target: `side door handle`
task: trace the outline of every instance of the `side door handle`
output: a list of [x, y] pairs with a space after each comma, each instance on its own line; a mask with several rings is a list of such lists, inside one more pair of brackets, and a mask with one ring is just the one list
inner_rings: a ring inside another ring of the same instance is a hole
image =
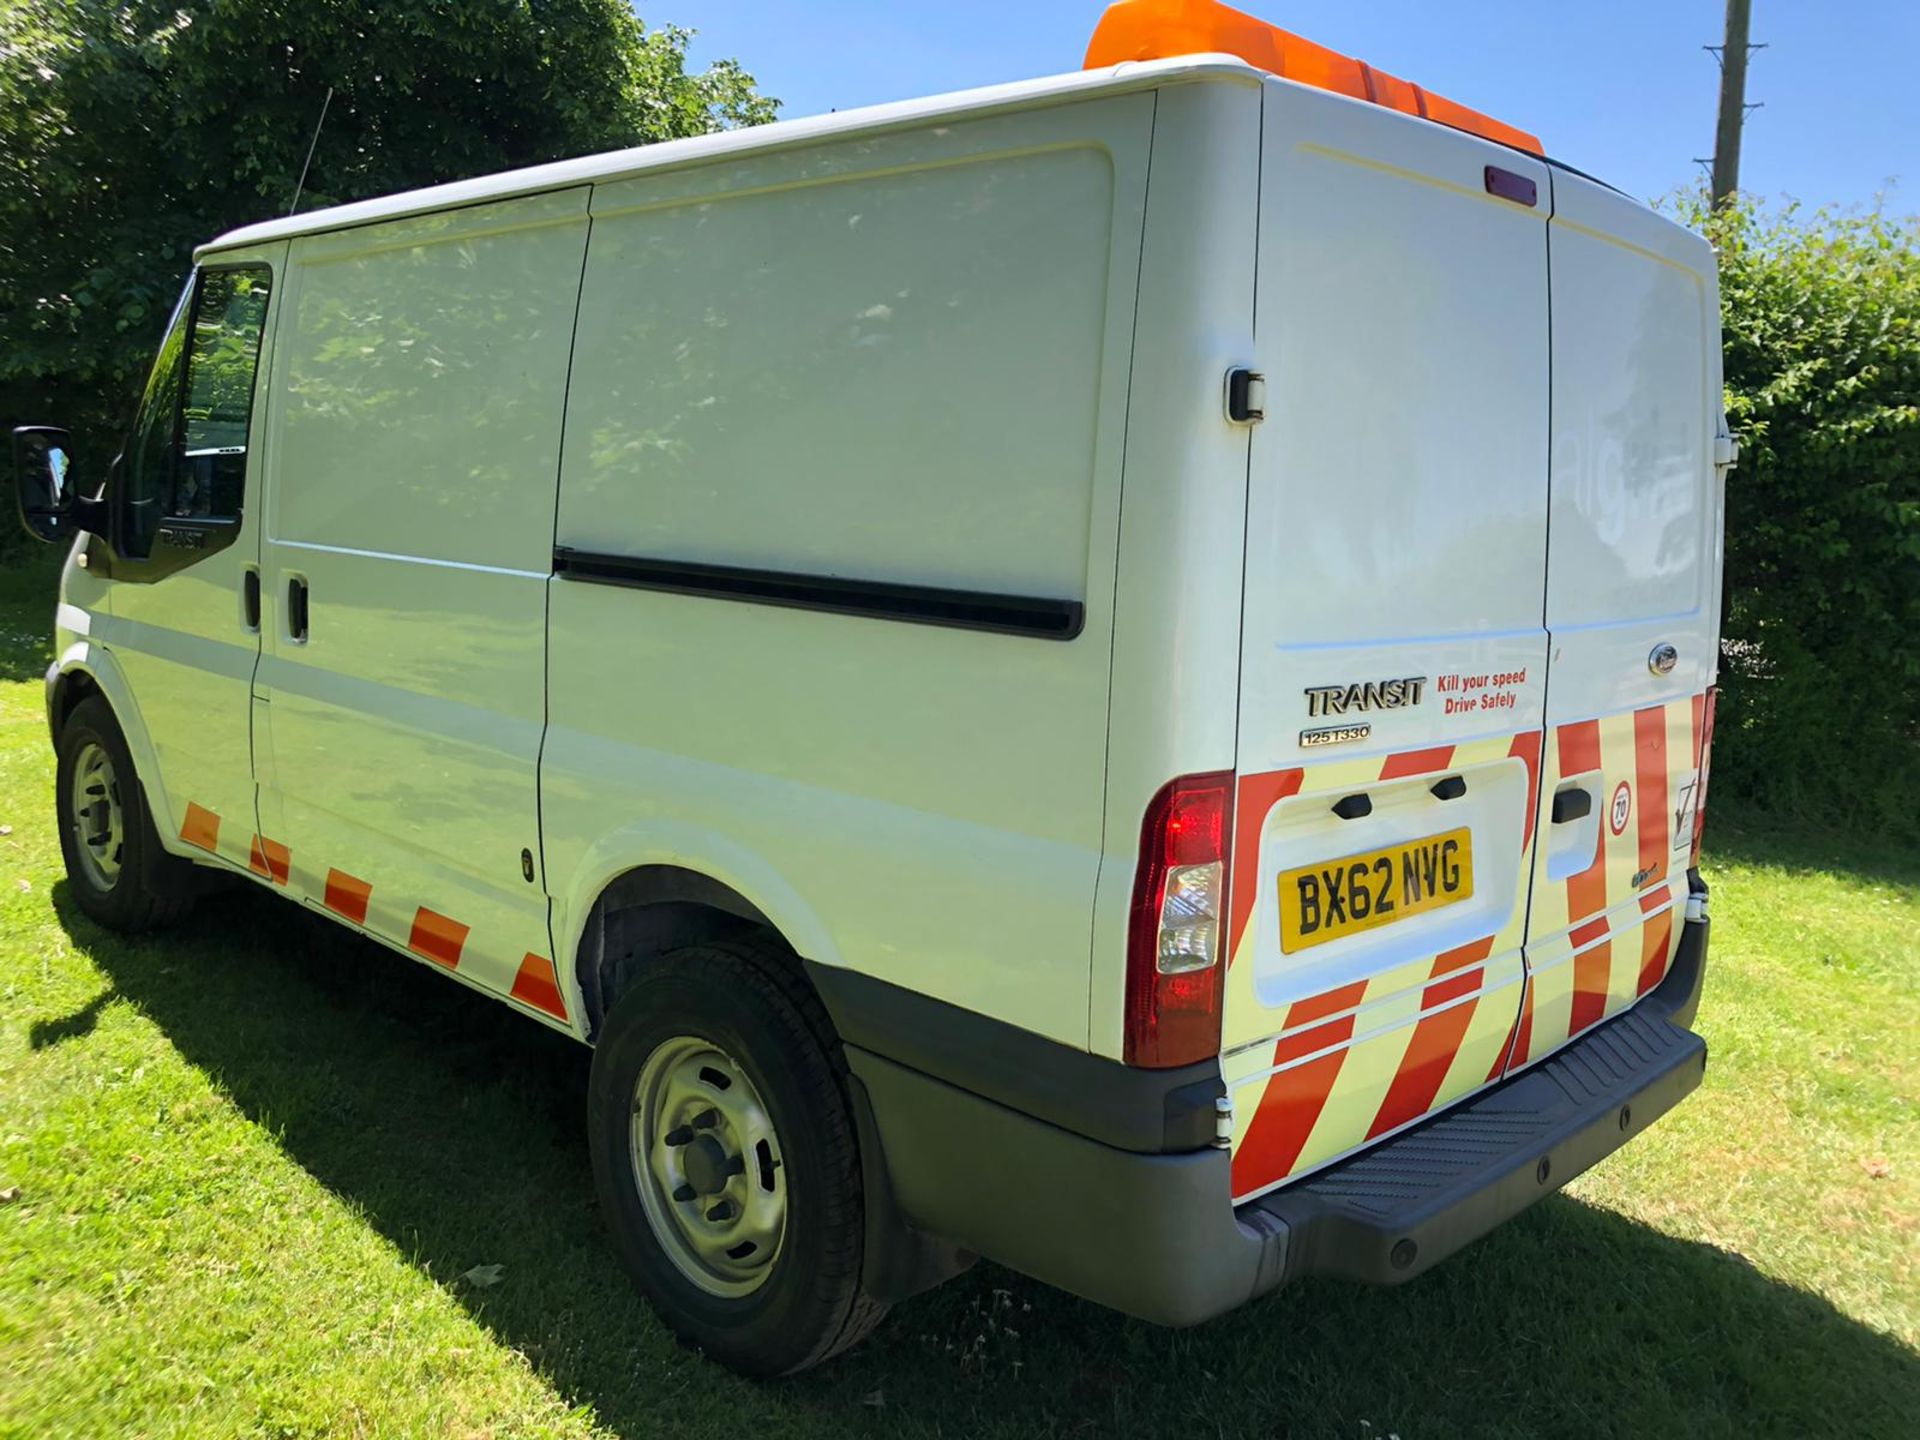
[[309, 636], [309, 586], [306, 578], [289, 575], [287, 585], [287, 622], [289, 634], [294, 641], [304, 643]]
[[242, 581], [243, 599], [243, 624], [248, 631], [257, 632], [261, 624], [261, 581], [258, 569], [250, 565], [244, 568]]

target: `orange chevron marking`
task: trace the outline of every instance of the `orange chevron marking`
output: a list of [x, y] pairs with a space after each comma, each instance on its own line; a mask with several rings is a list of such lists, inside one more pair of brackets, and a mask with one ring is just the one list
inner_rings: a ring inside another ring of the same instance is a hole
[[1252, 912], [1258, 890], [1257, 863], [1260, 833], [1273, 806], [1299, 791], [1305, 771], [1299, 768], [1240, 777], [1234, 812], [1234, 842], [1231, 860], [1228, 947], [1228, 965], [1232, 965]]
[[1532, 1026], [1534, 1007], [1534, 986], [1530, 976], [1525, 985], [1519, 1017], [1512, 1039], [1505, 1069], [1513, 1065], [1523, 1065], [1530, 1059], [1532, 1038]]
[[471, 928], [426, 907], [419, 907], [414, 920], [408, 944], [409, 951], [451, 970], [457, 969], [464, 944]]
[[1664, 706], [1636, 711], [1633, 718], [1635, 739], [1636, 803], [1638, 807], [1638, 864], [1640, 869], [1663, 879], [1668, 868], [1671, 817], [1668, 808], [1667, 712]]
[[359, 925], [365, 925], [372, 887], [370, 883], [336, 869], [328, 869], [323, 902], [325, 907]]
[[[1656, 986], [1664, 976], [1670, 962], [1674, 922], [1674, 910], [1670, 907], [1648, 920], [1643, 929], [1642, 957], [1635, 995], [1644, 995]], [[1640, 902], [1643, 913], [1650, 912], [1671, 900], [1670, 887], [1663, 885], [1659, 889], [1642, 896]]]
[[[1230, 1166], [1232, 1192], [1241, 1196], [1278, 1180], [1292, 1171], [1333, 1089], [1348, 1050], [1343, 1047], [1273, 1076]], [[1327, 1028], [1340, 1031], [1330, 1043], [1351, 1039], [1351, 1017]]]
[[511, 991], [512, 998], [563, 1021], [568, 1019], [565, 1003], [558, 987], [553, 962], [546, 957], [530, 952], [524, 956]]
[[210, 852], [216, 852], [220, 821], [219, 815], [193, 802], [188, 801], [179, 838], [186, 843]]
[[[1369, 1130], [1366, 1138], [1370, 1140], [1424, 1115], [1432, 1106], [1470, 1026], [1478, 1001], [1467, 1000], [1439, 1013], [1425, 1016], [1416, 1025], [1406, 1053]], [[1476, 981], [1478, 976], [1470, 973], [1456, 978]]]
[[1383, 781], [1417, 775], [1447, 768], [1451, 763], [1456, 746], [1450, 744], [1389, 755], [1384, 761], [1380, 777]]
[[250, 870], [275, 884], [287, 885], [290, 875], [290, 852], [289, 847], [257, 834], [252, 839], [249, 860]]

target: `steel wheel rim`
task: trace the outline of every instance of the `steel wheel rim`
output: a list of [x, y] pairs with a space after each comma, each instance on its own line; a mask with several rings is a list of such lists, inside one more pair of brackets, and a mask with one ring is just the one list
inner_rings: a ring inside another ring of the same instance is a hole
[[766, 1283], [783, 1248], [787, 1206], [783, 1155], [768, 1109], [746, 1071], [724, 1050], [697, 1036], [675, 1036], [656, 1047], [641, 1070], [632, 1097], [630, 1152], [635, 1181], [654, 1235], [678, 1271], [706, 1293], [729, 1299], [750, 1295]]
[[75, 758], [70, 789], [68, 823], [74, 838], [74, 848], [87, 881], [98, 891], [111, 891], [117, 883], [121, 868], [125, 836], [123, 811], [116, 768], [106, 748], [97, 741], [86, 741]]

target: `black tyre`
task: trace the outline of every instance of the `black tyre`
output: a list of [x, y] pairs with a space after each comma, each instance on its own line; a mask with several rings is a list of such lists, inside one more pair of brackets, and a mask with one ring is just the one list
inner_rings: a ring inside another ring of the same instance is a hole
[[710, 943], [671, 953], [641, 971], [620, 995], [596, 1048], [589, 1093], [590, 1144], [598, 1192], [620, 1256], [639, 1286], [678, 1335], [736, 1370], [759, 1376], [786, 1374], [815, 1364], [864, 1337], [887, 1309], [861, 1289], [865, 1220], [858, 1146], [838, 1043], [816, 998], [769, 944], [748, 940]]
[[108, 703], [96, 694], [78, 702], [60, 731], [57, 744], [56, 808], [61, 846], [71, 892], [81, 911], [102, 925], [121, 932], [139, 932], [174, 922], [190, 909], [197, 891], [193, 864], [163, 850], [127, 745]]

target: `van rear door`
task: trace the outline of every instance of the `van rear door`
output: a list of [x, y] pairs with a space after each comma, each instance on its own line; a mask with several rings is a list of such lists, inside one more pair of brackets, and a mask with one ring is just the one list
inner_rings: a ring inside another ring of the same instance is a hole
[[1556, 169], [1550, 239], [1553, 373], [1550, 541], [1546, 617], [1550, 633], [1545, 770], [1527, 947], [1531, 980], [1511, 1063], [1515, 1069], [1544, 1057], [1659, 983], [1677, 947], [1700, 784], [1701, 735], [1717, 657], [1722, 467], [1731, 454], [1721, 412], [1718, 301], [1713, 253], [1704, 240], [1597, 182]]
[[1545, 695], [1549, 376], [1548, 167], [1528, 155], [1423, 121], [1276, 80], [1266, 83], [1255, 346], [1267, 383], [1266, 417], [1252, 432], [1223, 1066], [1233, 1106], [1233, 1190], [1238, 1201], [1317, 1168], [1488, 1084], [1502, 1073], [1525, 987], [1522, 950]]

